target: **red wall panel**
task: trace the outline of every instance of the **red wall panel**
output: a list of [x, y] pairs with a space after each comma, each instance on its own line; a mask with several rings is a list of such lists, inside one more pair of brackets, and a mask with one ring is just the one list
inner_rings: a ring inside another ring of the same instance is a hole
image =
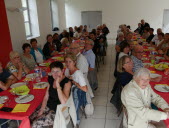
[[9, 60], [9, 53], [12, 49], [12, 45], [10, 35], [8, 23], [7, 18], [6, 10], [4, 0], [0, 0], [0, 60], [2, 63], [4, 67]]

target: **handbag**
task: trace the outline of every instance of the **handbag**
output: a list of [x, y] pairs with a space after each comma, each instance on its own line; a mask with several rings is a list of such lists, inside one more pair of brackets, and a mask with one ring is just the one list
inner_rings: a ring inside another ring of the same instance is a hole
[[85, 107], [85, 112], [87, 116], [89, 116], [93, 115], [94, 111], [94, 107], [92, 102], [91, 99], [90, 95], [91, 94], [87, 93], [86, 94], [87, 103]]

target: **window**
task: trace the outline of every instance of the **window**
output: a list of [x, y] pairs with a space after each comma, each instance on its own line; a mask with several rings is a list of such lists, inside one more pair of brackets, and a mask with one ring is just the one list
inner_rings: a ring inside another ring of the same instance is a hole
[[23, 10], [24, 22], [26, 34], [27, 38], [32, 36], [31, 24], [30, 17], [29, 7], [28, 0], [22, 0], [22, 6], [24, 9]]
[[59, 27], [59, 23], [58, 16], [59, 18], [58, 13], [58, 8], [57, 1], [55, 0], [50, 0], [50, 4], [51, 14], [52, 28], [53, 29], [57, 27]]

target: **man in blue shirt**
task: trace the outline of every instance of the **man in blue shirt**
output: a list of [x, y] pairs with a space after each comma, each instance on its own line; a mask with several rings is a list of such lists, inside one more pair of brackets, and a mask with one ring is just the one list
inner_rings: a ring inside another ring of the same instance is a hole
[[92, 49], [94, 45], [94, 44], [93, 40], [89, 40], [91, 39], [87, 40], [86, 39], [85, 46], [85, 51], [84, 49], [83, 54], [86, 58], [89, 65], [88, 79], [91, 86], [93, 90], [96, 90], [98, 88], [98, 84], [97, 75], [95, 69], [95, 58], [96, 58], [94, 53], [93, 53]]

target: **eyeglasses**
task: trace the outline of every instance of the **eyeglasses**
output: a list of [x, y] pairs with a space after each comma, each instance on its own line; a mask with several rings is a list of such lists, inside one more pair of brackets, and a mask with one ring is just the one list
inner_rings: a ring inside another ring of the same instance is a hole
[[129, 61], [123, 64], [127, 64], [132, 62], [132, 60]]
[[19, 59], [21, 57], [18, 56], [16, 57], [13, 58], [15, 59]]

